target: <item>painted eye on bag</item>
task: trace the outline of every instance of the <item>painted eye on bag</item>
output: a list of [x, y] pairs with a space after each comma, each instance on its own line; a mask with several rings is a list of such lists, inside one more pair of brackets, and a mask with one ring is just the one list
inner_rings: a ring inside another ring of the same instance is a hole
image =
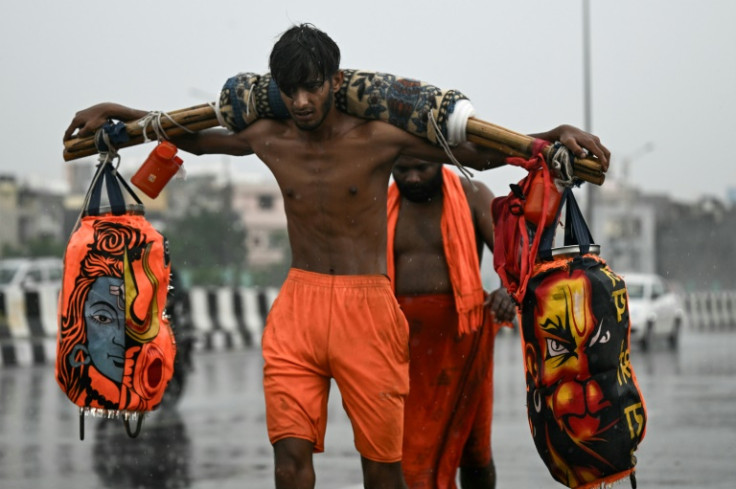
[[110, 306], [104, 305], [99, 305], [88, 313], [88, 318], [92, 320], [96, 323], [102, 325], [110, 325], [115, 323], [116, 317], [109, 309]]
[[94, 315], [93, 314], [92, 319], [101, 324], [111, 324], [113, 321], [111, 317], [104, 315], [97, 314], [99, 315]]
[[547, 338], [546, 341], [548, 357], [554, 357], [569, 353], [569, 351], [565, 344], [553, 338]]
[[611, 331], [606, 328], [605, 332], [603, 332], [604, 326], [604, 321], [602, 321], [597, 330], [596, 333], [590, 342], [590, 345], [603, 344], [608, 343], [611, 338]]

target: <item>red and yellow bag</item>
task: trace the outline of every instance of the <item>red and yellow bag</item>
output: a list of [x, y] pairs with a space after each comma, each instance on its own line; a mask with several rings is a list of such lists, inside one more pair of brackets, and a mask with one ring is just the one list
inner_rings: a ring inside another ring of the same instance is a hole
[[[172, 374], [176, 348], [173, 333], [164, 314], [170, 275], [170, 264], [165, 238], [145, 219], [141, 202], [108, 160], [100, 164], [87, 196], [78, 225], [71, 235], [65, 252], [63, 283], [59, 301], [56, 376], [58, 384], [72, 402], [80, 407], [80, 438], [84, 438], [83, 421], [85, 414], [122, 417], [130, 437], [138, 434], [143, 414], [159, 405]], [[133, 196], [138, 204], [126, 205], [121, 187]], [[103, 184], [107, 191], [109, 207], [100, 205]], [[138, 428], [131, 434], [128, 419], [138, 420]]]
[[[537, 226], [528, 217], [529, 195], [518, 189], [531, 189], [530, 181], [540, 172], [548, 173], [546, 166], [535, 164], [528, 175], [509, 196], [494, 201], [494, 220], [506, 218], [496, 225], [496, 252], [502, 252], [500, 276], [519, 304], [522, 346], [527, 392], [527, 410], [531, 432], [538, 452], [553, 477], [570, 488], [596, 488], [629, 477], [634, 488], [635, 451], [645, 434], [646, 410], [630, 360], [628, 296], [625, 283], [600, 257], [570, 187], [564, 188], [554, 218]], [[553, 248], [554, 236], [560, 221], [560, 209], [564, 206], [564, 246]], [[557, 190], [548, 188], [543, 192], [548, 195]], [[550, 178], [545, 178], [546, 185], [554, 185]], [[520, 227], [523, 231], [522, 240], [518, 235]]]

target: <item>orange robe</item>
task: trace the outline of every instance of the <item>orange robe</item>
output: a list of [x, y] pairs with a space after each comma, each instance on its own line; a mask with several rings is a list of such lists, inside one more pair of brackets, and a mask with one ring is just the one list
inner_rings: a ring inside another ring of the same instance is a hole
[[[477, 467], [487, 465], [491, 459], [492, 375], [492, 364], [495, 329], [483, 307], [484, 293], [481, 283], [473, 222], [466, 197], [456, 174], [443, 167], [443, 212], [441, 222], [444, 248], [454, 294], [403, 296], [397, 298], [409, 323], [410, 331], [410, 392], [406, 401], [402, 465], [409, 488], [438, 489], [454, 488], [458, 466]], [[393, 245], [400, 201], [397, 188], [393, 184], [389, 190], [388, 209], [388, 271], [393, 284], [395, 276]]]

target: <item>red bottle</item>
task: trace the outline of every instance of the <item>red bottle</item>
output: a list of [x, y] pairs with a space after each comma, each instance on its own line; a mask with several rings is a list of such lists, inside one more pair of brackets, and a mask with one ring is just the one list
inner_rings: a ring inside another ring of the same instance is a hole
[[155, 199], [168, 182], [179, 170], [184, 161], [176, 155], [177, 151], [177, 147], [168, 141], [163, 140], [155, 147], [146, 160], [130, 181], [151, 198]]
[[[551, 224], [555, 219], [559, 205], [560, 205], [561, 195], [550, 178], [550, 182], [545, 190], [544, 174], [540, 171], [534, 174], [530, 187], [529, 193], [526, 197], [526, 201], [524, 207], [524, 215], [527, 220], [537, 225], [540, 223], [543, 214], [545, 217], [545, 227]], [[543, 199], [546, 191], [548, 195], [547, 207], [543, 209]]]

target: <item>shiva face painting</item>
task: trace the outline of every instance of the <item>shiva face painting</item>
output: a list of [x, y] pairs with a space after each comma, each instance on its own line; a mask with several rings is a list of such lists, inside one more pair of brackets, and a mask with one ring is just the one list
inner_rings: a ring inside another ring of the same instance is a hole
[[571, 488], [632, 468], [633, 448], [625, 408], [637, 400], [638, 393], [630, 375], [621, 375], [624, 369], [631, 371], [628, 362], [628, 313], [616, 312], [613, 274], [609, 275], [596, 269], [553, 272], [534, 284], [530, 283], [522, 316], [525, 364], [527, 375], [528, 411], [530, 426], [537, 449], [554, 477]]
[[118, 383], [122, 381], [125, 356], [125, 304], [123, 280], [115, 277], [100, 277], [93, 282], [84, 305], [84, 314], [87, 331], [87, 346], [91, 362], [97, 370], [108, 378]]
[[57, 381], [70, 399], [78, 405], [113, 410], [149, 410], [159, 402], [172, 371], [175, 346], [168, 323], [162, 315], [166, 299], [169, 269], [168, 260], [160, 235], [149, 236], [138, 227], [119, 222], [101, 221], [87, 222], [83, 220], [79, 235], [79, 246], [68, 246], [65, 260], [78, 266], [73, 273], [66, 273], [62, 290], [59, 341], [57, 347]]

